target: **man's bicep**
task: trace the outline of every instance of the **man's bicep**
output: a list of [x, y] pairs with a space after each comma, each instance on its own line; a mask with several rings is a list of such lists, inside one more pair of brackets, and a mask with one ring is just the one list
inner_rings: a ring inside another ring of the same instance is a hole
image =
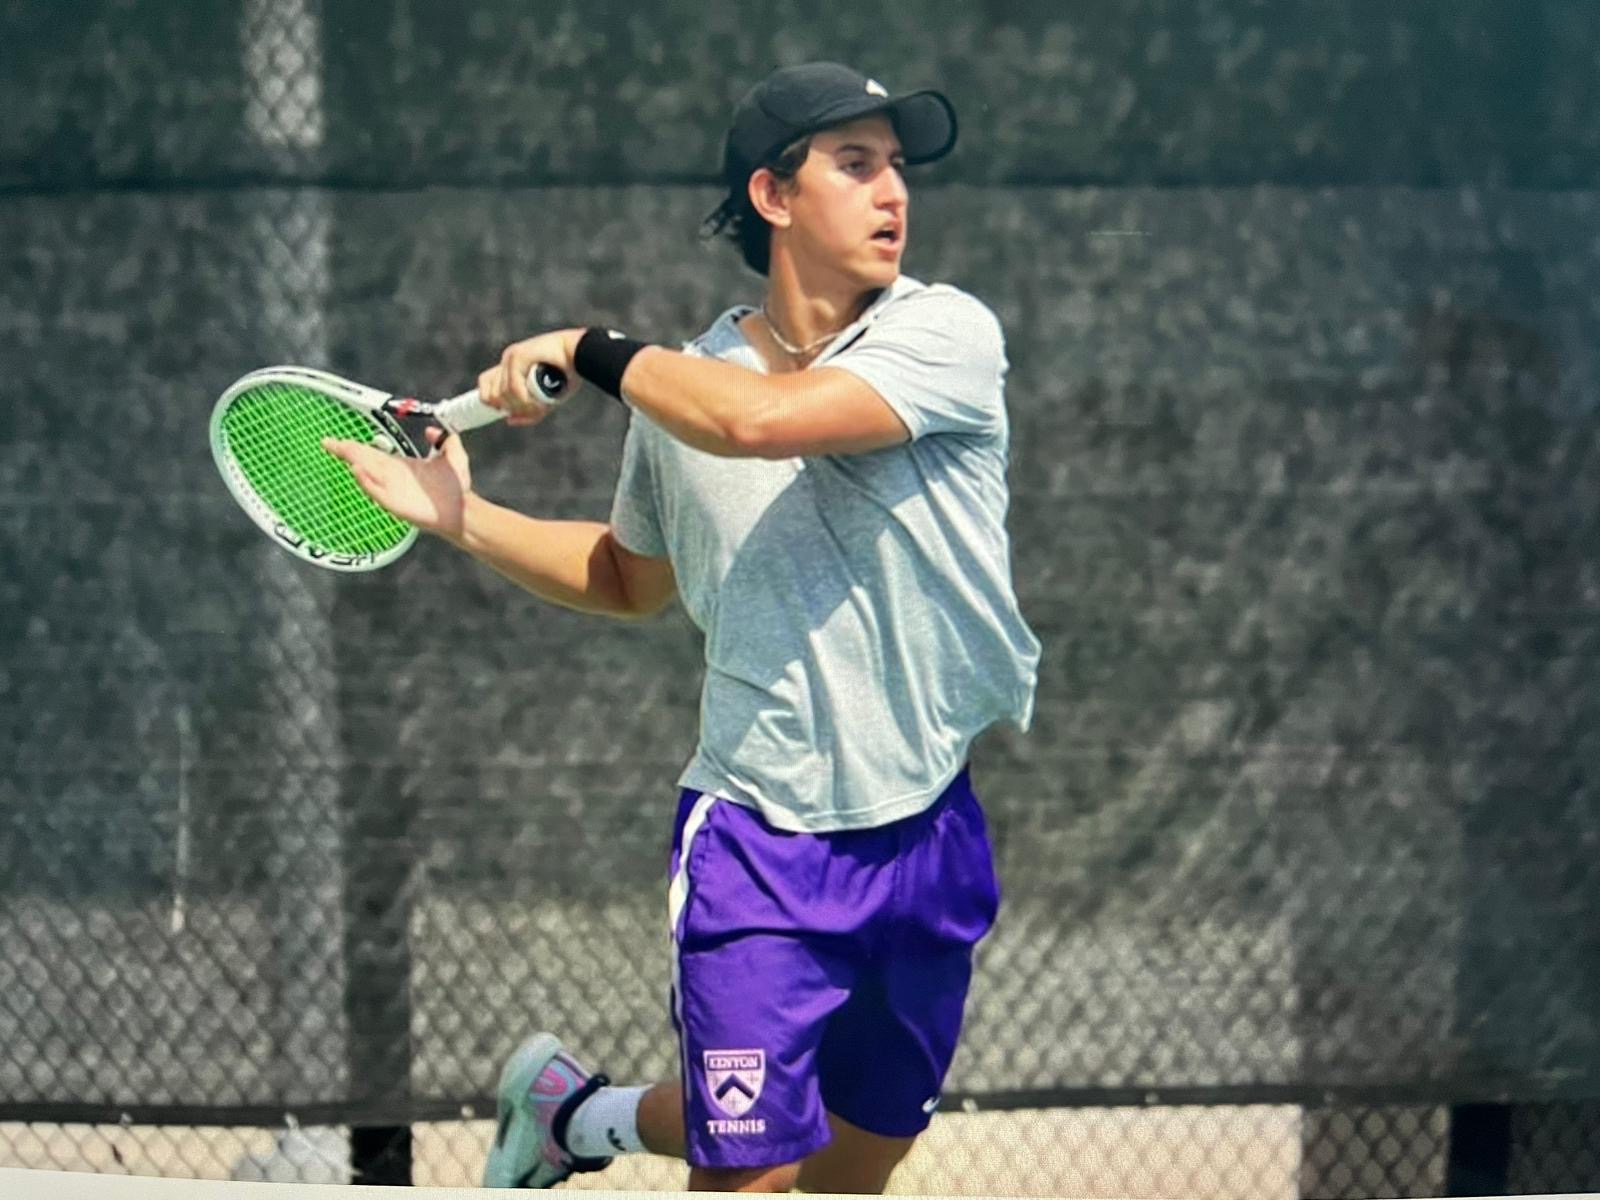
[[608, 537], [613, 558], [630, 610], [640, 615], [651, 615], [664, 609], [676, 594], [675, 576], [669, 558], [637, 554], [627, 549], [617, 538], [614, 529]]

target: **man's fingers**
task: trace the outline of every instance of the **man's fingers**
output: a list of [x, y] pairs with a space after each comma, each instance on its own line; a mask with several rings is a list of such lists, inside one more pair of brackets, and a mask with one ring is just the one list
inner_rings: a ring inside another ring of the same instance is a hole
[[367, 466], [377, 462], [386, 461], [390, 456], [370, 445], [345, 439], [324, 438], [321, 443], [324, 449], [331, 454], [349, 463], [352, 467]]
[[529, 392], [526, 379], [527, 367], [519, 362], [513, 347], [507, 350], [503, 368], [506, 374], [506, 386], [518, 405], [524, 407], [534, 402]]
[[352, 464], [356, 462], [355, 453], [366, 447], [354, 442], [330, 437], [321, 439], [322, 448], [332, 455]]
[[484, 403], [496, 408], [502, 407], [496, 385], [499, 368], [495, 366], [487, 369], [480, 373], [478, 380], [478, 390], [480, 398]]
[[391, 463], [391, 456], [368, 445], [347, 440], [327, 438], [322, 441], [324, 449], [347, 463], [357, 484], [370, 496], [382, 503], [380, 495], [389, 485], [381, 471]]

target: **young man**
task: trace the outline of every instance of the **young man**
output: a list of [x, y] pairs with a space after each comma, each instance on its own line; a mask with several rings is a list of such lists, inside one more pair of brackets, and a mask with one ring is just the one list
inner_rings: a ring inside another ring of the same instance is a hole
[[1039, 649], [1014, 600], [1005, 519], [1008, 432], [1003, 337], [993, 314], [969, 294], [901, 276], [909, 201], [900, 168], [944, 156], [956, 139], [952, 106], [935, 91], [892, 98], [880, 84], [835, 63], [779, 69], [739, 103], [725, 146], [728, 198], [713, 218], [768, 283], [761, 308], [732, 308], [681, 353], [598, 329], [553, 331], [513, 345], [480, 379], [480, 394], [525, 425], [549, 412], [524, 383], [535, 363], [550, 364], [623, 400], [633, 410], [610, 523], [546, 522], [510, 512], [475, 495], [459, 438], [423, 463], [332, 443], [373, 497], [549, 601], [624, 618], [656, 613], [676, 594], [707, 640], [699, 748], [683, 774], [667, 896], [675, 944], [673, 1020], [680, 1039], [680, 1080], [625, 1089], [586, 1073], [549, 1033], [529, 1039], [506, 1066], [486, 1185], [546, 1187], [637, 1148], [687, 1157], [694, 1190], [879, 1192], [935, 1109], [959, 1031], [974, 947], [992, 924], [998, 902], [989, 843], [965, 765], [971, 740], [995, 721], [1030, 722]]

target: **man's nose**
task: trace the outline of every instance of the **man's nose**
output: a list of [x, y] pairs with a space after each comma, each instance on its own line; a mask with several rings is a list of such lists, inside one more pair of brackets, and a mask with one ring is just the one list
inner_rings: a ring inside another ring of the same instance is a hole
[[877, 199], [878, 203], [883, 206], [903, 207], [909, 199], [909, 193], [900, 170], [890, 165], [880, 172]]

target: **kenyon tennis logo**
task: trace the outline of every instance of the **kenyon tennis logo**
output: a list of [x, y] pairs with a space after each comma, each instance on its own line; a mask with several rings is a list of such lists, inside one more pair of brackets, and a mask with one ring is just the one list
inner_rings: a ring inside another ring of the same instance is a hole
[[[765, 1054], [761, 1049], [741, 1049], [737, 1050], [707, 1050], [702, 1053], [707, 1090], [716, 1104], [731, 1117], [740, 1118], [753, 1107], [762, 1090], [765, 1073]], [[757, 1130], [735, 1129], [718, 1130], [712, 1132], [760, 1132]], [[745, 1125], [749, 1122], [711, 1122], [711, 1124]]]

